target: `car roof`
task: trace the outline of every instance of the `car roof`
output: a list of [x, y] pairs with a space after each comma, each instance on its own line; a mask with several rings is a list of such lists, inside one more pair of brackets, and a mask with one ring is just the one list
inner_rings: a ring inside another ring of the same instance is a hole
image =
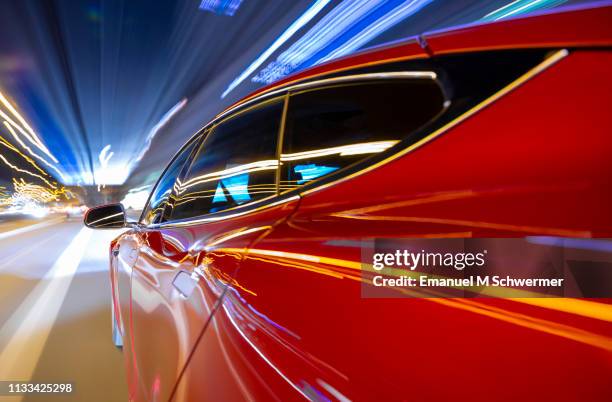
[[606, 1], [575, 6], [561, 7], [524, 16], [506, 19], [501, 21], [481, 22], [434, 31], [425, 32], [419, 35], [363, 50], [359, 52], [302, 70], [255, 91], [226, 108], [219, 116], [254, 98], [274, 90], [314, 78], [355, 68], [447, 54], [492, 50], [533, 48], [584, 47], [605, 47], [612, 46], [612, 2]]

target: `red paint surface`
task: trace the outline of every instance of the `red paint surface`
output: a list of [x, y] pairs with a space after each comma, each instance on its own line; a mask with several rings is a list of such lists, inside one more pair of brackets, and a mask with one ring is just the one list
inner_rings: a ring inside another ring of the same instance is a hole
[[[134, 231], [120, 238], [120, 264], [113, 266], [114, 294], [123, 322], [125, 350], [132, 400], [167, 400], [173, 394], [176, 401], [347, 399], [358, 400], [532, 400], [603, 401], [612, 399], [612, 322], [592, 316], [594, 305], [610, 313], [610, 300], [596, 300], [571, 312], [563, 311], [561, 302], [538, 306], [520, 300], [464, 299], [361, 299], [359, 271], [341, 262], [360, 262], [360, 241], [364, 238], [429, 237], [520, 237], [528, 235], [612, 237], [612, 171], [610, 117], [612, 52], [602, 49], [577, 51], [430, 142], [383, 166], [276, 207], [220, 221], [182, 228]], [[473, 28], [429, 36], [433, 52], [462, 48], [486, 48], [494, 41], [502, 46], [517, 46], [521, 43], [550, 44], [542, 35], [511, 36], [505, 32], [535, 29], [532, 22], [515, 20], [499, 27], [484, 26], [477, 45]], [[173, 289], [172, 280], [178, 271], [207, 266], [196, 293], [186, 300]], [[595, 21], [585, 36], [609, 45], [610, 28], [601, 25], [611, 8], [574, 13], [577, 22]], [[570, 14], [541, 17], [557, 44], [569, 42], [560, 29], [571, 21]], [[129, 248], [139, 248], [138, 261], [129, 260]], [[342, 60], [337, 65], [362, 60], [355, 58]], [[239, 230], [248, 234], [232, 238]], [[318, 256], [336, 259], [321, 262]]]

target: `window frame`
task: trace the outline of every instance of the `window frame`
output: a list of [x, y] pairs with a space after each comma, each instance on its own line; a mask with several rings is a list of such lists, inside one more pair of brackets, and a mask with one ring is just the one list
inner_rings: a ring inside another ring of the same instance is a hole
[[[419, 71], [395, 71], [357, 74], [326, 78], [298, 83], [264, 93], [228, 109], [215, 117], [195, 134], [194, 137], [206, 133], [212, 133], [216, 126], [230, 119], [238, 117], [245, 112], [258, 107], [276, 98], [284, 98], [284, 104], [279, 128], [276, 153], [275, 157], [280, 162], [288, 110], [291, 96], [306, 91], [313, 91], [322, 90], [338, 84], [358, 85], [362, 83], [373, 82], [373, 83], [390, 80], [429, 79], [437, 83], [444, 97], [445, 101], [440, 115], [448, 109], [450, 100], [443, 84], [437, 74], [433, 70]], [[301, 193], [323, 186], [328, 186], [343, 179], [346, 175], [352, 175], [367, 171], [369, 167], [376, 165], [380, 157], [386, 158], [397, 153], [406, 146], [404, 138], [395, 145], [382, 152], [368, 156], [362, 160], [285, 192], [279, 192], [281, 173], [280, 164], [276, 174], [276, 194], [267, 197], [220, 211], [176, 220], [171, 219], [164, 222], [149, 225], [150, 228], [185, 226], [217, 221], [247, 214], [291, 201], [299, 199]], [[204, 134], [200, 140], [204, 142], [206, 138]], [[191, 165], [194, 154], [189, 161]], [[198, 148], [202, 146], [201, 141]]]
[[[147, 200], [138, 220], [138, 225], [145, 227], [153, 227], [165, 223], [165, 222], [146, 224], [144, 221], [145, 215], [151, 203], [151, 198], [164, 177], [168, 170], [176, 160], [190, 145], [195, 144], [194, 148], [183, 163], [177, 177], [174, 181], [173, 185], [176, 184], [177, 178], [181, 176], [187, 163], [189, 163], [193, 157], [194, 150], [197, 149], [205, 137], [206, 130], [199, 130], [198, 132], [188, 139], [185, 143], [174, 155], [164, 169], [156, 181], [149, 194]], [[165, 204], [162, 216], [165, 215], [166, 206]]]
[[281, 115], [279, 117], [279, 128], [276, 134], [276, 147], [274, 157], [277, 161], [277, 168], [275, 174], [275, 189], [274, 194], [260, 199], [255, 200], [216, 212], [201, 214], [186, 218], [165, 221], [157, 225], [176, 222], [190, 221], [211, 215], [220, 214], [240, 208], [246, 207], [252, 204], [256, 204], [270, 199], [275, 198], [279, 195], [280, 168], [279, 151], [278, 145], [281, 140], [284, 129], [285, 118], [288, 101], [288, 94], [284, 94], [279, 96], [268, 97], [252, 104], [248, 107], [240, 108], [233, 113], [214, 120], [199, 131], [205, 133], [200, 142], [194, 149], [193, 153], [189, 159], [188, 164], [183, 166], [183, 176], [187, 174], [186, 167], [191, 167], [201, 147], [205, 146], [206, 141], [209, 135], [214, 133], [217, 127], [246, 113], [276, 102], [282, 105]]
[[[406, 139], [412, 136], [412, 134], [420, 130], [416, 129], [397, 141], [397, 143], [381, 152], [371, 154], [366, 156], [361, 159], [320, 177], [310, 180], [305, 183], [294, 188], [283, 191], [280, 188], [280, 181], [276, 191], [279, 195], [296, 192], [301, 193], [301, 189], [306, 188], [310, 189], [319, 186], [315, 183], [331, 181], [335, 181], [338, 179], [328, 179], [331, 177], [343, 178], [349, 171], [359, 171], [363, 170], [363, 164], [369, 165], [367, 161], [373, 161], [380, 155], [388, 155], [389, 150], [396, 150], [404, 144]], [[291, 98], [299, 95], [338, 88], [361, 86], [376, 85], [385, 81], [377, 77], [370, 79], [364, 79], [346, 82], [340, 81], [328, 83], [324, 83], [315, 87], [308, 87], [290, 90], [288, 94], [289, 98], [288, 103], [289, 105], [285, 114], [283, 122], [283, 137], [281, 140], [281, 147], [277, 157], [281, 161], [286, 125], [287, 112], [291, 109]], [[444, 113], [450, 105], [448, 96], [441, 82], [437, 76], [433, 76], [432, 80], [439, 88], [443, 99], [442, 108], [429, 122], [434, 121]], [[395, 81], [403, 81], [416, 79], [413, 77], [396, 77]], [[282, 177], [282, 170], [279, 165], [279, 176]], [[428, 126], [430, 123], [424, 123], [421, 127]], [[394, 151], [391, 154], [398, 152]]]

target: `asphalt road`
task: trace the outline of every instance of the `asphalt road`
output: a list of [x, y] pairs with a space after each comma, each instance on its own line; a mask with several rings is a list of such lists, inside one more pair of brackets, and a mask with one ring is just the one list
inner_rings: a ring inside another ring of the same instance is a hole
[[73, 383], [73, 394], [55, 395], [0, 396], [0, 401], [39, 400], [72, 401], [123, 401], [128, 400], [122, 354], [111, 344], [110, 286], [108, 276], [108, 243], [119, 231], [93, 231], [84, 227], [79, 219], [67, 220], [63, 217], [53, 217], [42, 220], [0, 222], [0, 381], [26, 381], [44, 383]]

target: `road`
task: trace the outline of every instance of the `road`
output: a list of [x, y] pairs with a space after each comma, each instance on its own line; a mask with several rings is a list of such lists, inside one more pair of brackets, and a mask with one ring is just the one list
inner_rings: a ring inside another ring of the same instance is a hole
[[[128, 400], [122, 354], [111, 344], [110, 287], [108, 276], [108, 243], [119, 231], [93, 231], [84, 227], [79, 219], [66, 220], [63, 216], [37, 221], [16, 221], [0, 222], [0, 380], [9, 380], [51, 383], [56, 382], [73, 383], [75, 393], [50, 398], [65, 401], [123, 401]], [[49, 399], [49, 395], [29, 396], [24, 397], [0, 396], [0, 401], [24, 401]]]

